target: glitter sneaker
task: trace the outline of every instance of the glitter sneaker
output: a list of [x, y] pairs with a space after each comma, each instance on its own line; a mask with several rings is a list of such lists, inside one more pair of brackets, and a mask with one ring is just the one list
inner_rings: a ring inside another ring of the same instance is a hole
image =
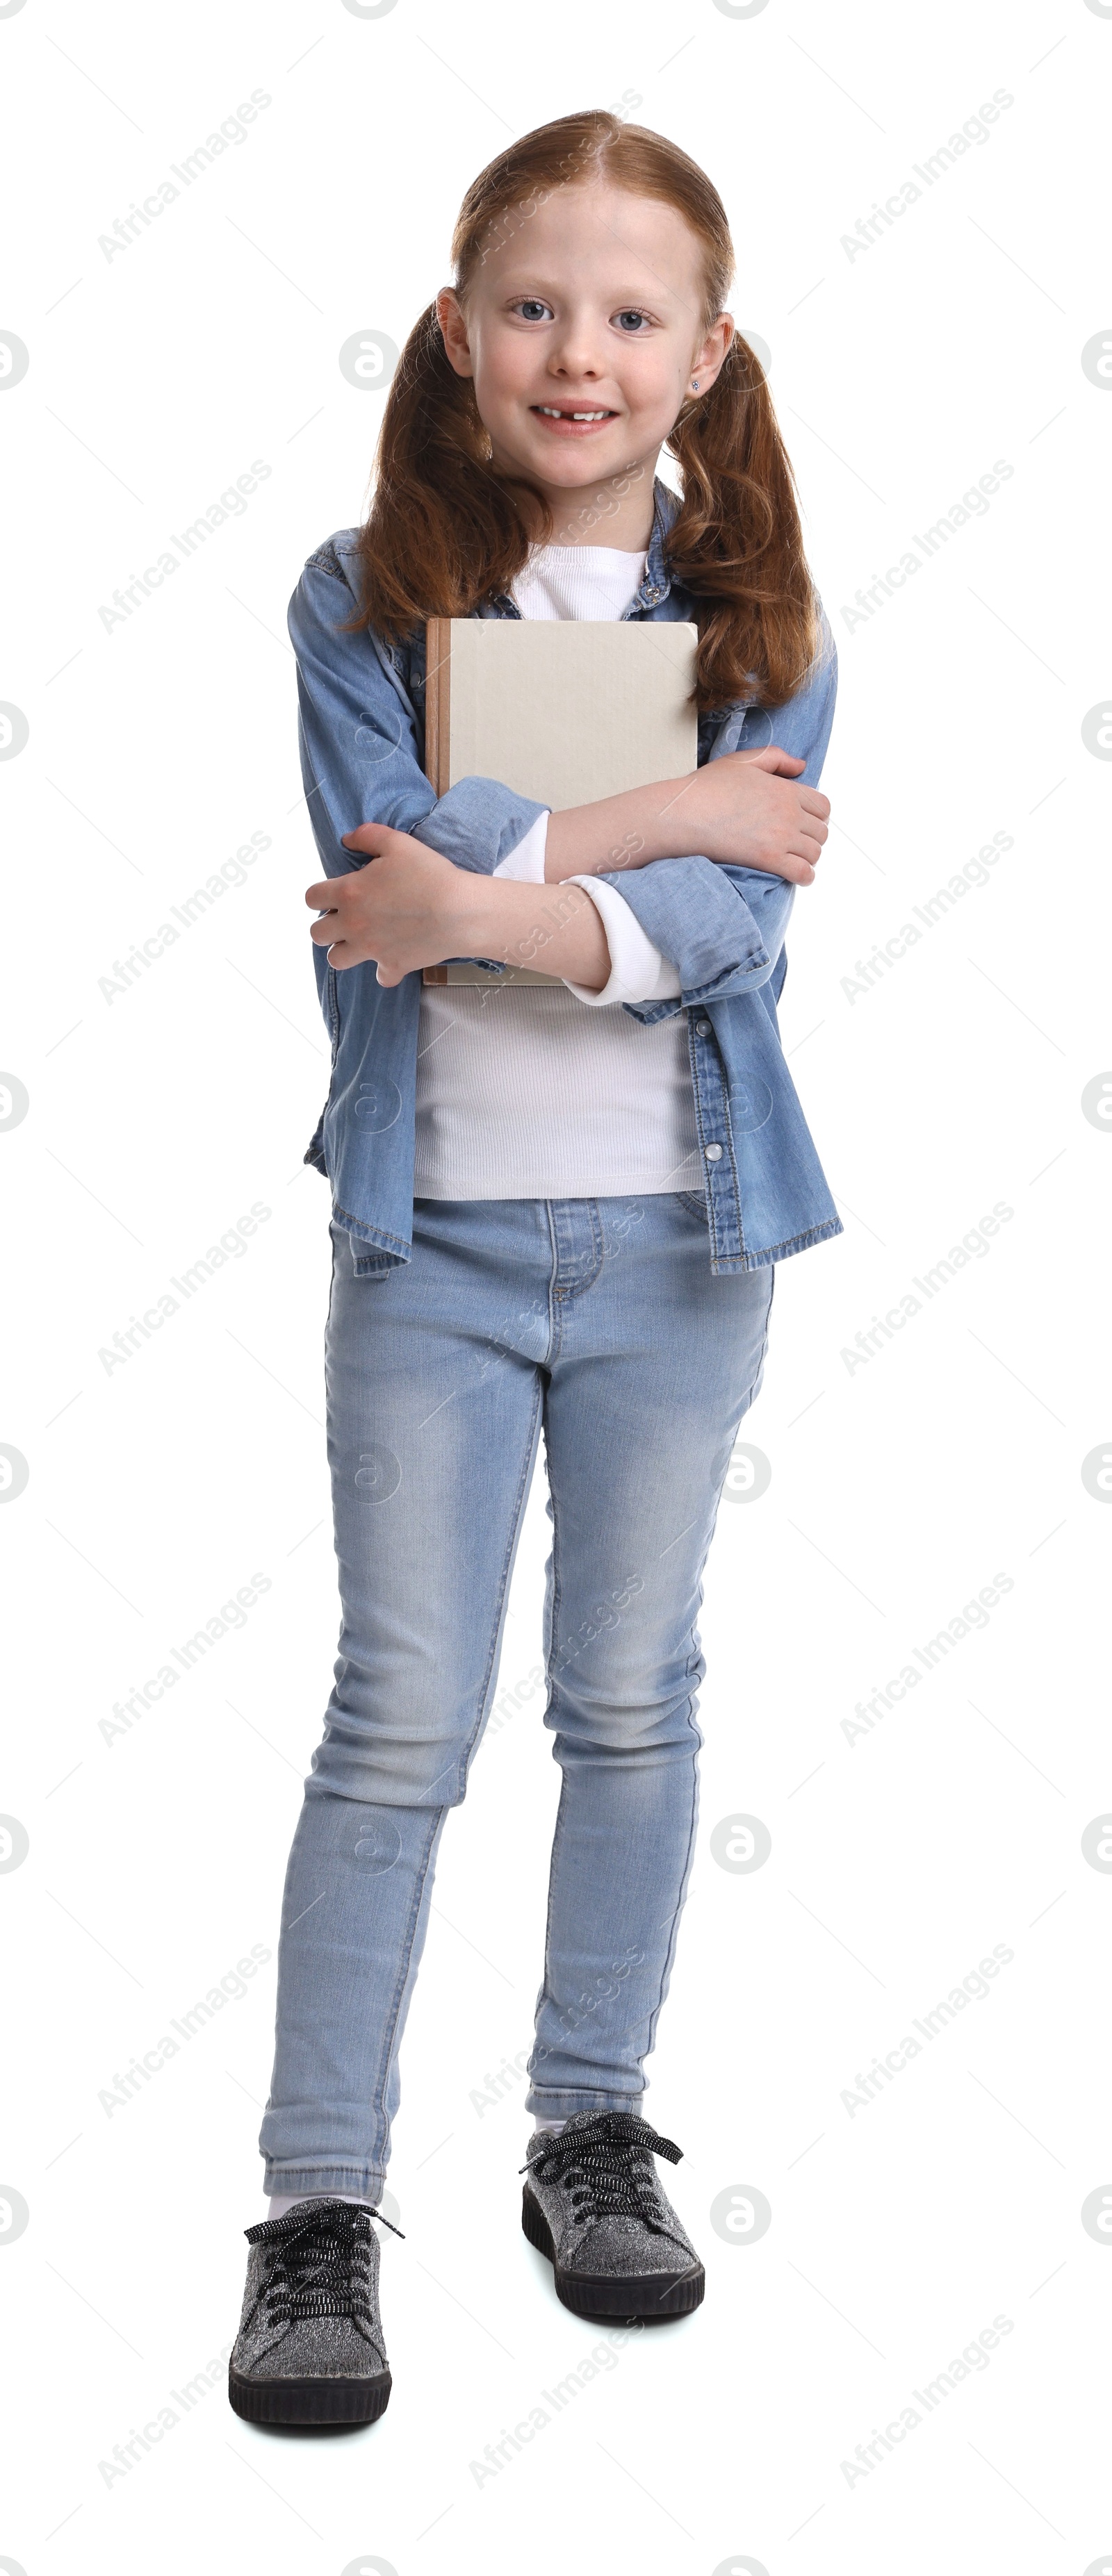
[[530, 2141], [523, 2194], [523, 2231], [530, 2242], [552, 2262], [557, 2297], [579, 2315], [639, 2317], [647, 2321], [686, 2314], [703, 2302], [706, 2274], [682, 2223], [662, 2191], [652, 2159], [656, 2154], [678, 2163], [683, 2152], [638, 2116], [620, 2111], [578, 2116], [557, 2133], [540, 2132]]
[[238, 2416], [257, 2423], [307, 2426], [374, 2422], [384, 2411], [392, 2388], [378, 2308], [379, 2242], [370, 2221], [383, 2215], [376, 2209], [330, 2196], [300, 2202], [279, 2219], [260, 2222], [244, 2231], [251, 2249], [240, 2329], [229, 2363], [229, 2399]]

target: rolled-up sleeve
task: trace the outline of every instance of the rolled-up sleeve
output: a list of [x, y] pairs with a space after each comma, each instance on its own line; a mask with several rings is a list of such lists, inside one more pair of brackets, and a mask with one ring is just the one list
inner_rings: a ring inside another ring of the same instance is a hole
[[579, 875], [567, 881], [583, 887], [599, 912], [606, 935], [611, 969], [606, 985], [596, 992], [564, 977], [565, 984], [587, 1007], [612, 1006], [619, 1003], [651, 1003], [680, 994], [680, 981], [676, 969], [647, 936], [634, 913], [612, 884], [594, 876]]
[[[600, 881], [616, 886], [654, 945], [674, 964], [682, 986], [679, 1000], [625, 1005], [646, 1021], [664, 1017], [680, 1008], [756, 990], [776, 975], [796, 888], [780, 877], [695, 856], [655, 862]], [[820, 611], [822, 643], [806, 687], [784, 706], [773, 710], [736, 708], [724, 715], [708, 757], [712, 760], [733, 751], [763, 748], [773, 742], [806, 764], [797, 784], [817, 785], [832, 727], [837, 681], [837, 649], [825, 615]]]
[[604, 876], [598, 881], [619, 891], [649, 940], [675, 968], [680, 988], [677, 1000], [631, 1005], [643, 1019], [664, 1016], [678, 1008], [755, 989], [773, 973], [795, 890], [784, 881], [694, 856], [655, 862], [619, 878]]

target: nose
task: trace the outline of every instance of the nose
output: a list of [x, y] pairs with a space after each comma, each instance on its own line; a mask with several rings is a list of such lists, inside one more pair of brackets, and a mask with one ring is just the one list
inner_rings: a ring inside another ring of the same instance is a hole
[[586, 316], [573, 316], [568, 318], [562, 333], [557, 335], [549, 353], [548, 372], [558, 378], [584, 382], [597, 380], [605, 371], [603, 354], [598, 344], [595, 330]]

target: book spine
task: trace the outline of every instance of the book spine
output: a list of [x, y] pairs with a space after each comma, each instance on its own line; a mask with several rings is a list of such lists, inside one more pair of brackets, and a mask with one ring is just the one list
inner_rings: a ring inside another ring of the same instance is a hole
[[449, 735], [451, 620], [434, 618], [427, 621], [426, 638], [425, 767], [437, 797], [445, 794], [450, 783], [450, 739]]

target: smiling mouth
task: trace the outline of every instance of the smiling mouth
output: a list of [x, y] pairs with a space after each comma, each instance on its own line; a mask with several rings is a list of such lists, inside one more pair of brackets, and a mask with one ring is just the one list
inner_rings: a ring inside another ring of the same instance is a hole
[[588, 408], [558, 407], [536, 405], [530, 407], [536, 416], [556, 421], [573, 422], [580, 424], [593, 425], [617, 416], [617, 412], [604, 407]]

